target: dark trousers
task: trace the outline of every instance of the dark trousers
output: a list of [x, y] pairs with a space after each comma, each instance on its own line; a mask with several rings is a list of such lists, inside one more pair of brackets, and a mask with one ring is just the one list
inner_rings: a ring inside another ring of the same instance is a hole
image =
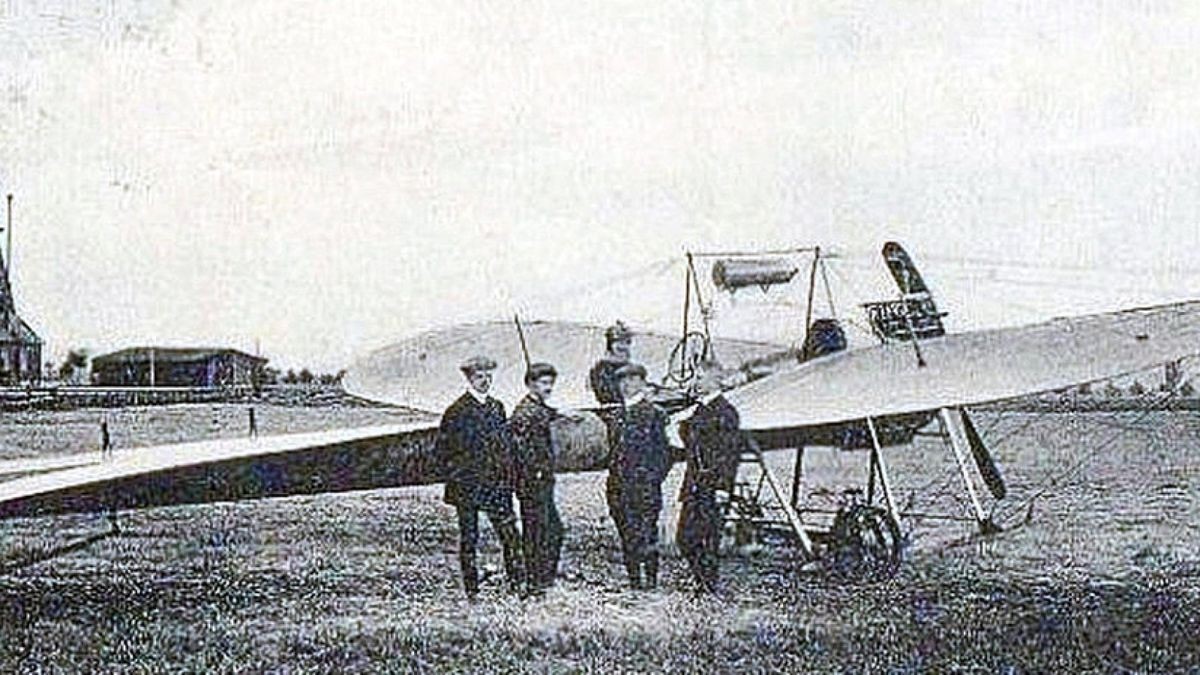
[[661, 489], [659, 485], [636, 482], [628, 484], [610, 480], [606, 493], [610, 514], [616, 526], [622, 545], [623, 557], [631, 585], [637, 589], [645, 586], [652, 587], [656, 586], [659, 562], [658, 549], [658, 521], [661, 510]]
[[677, 539], [681, 552], [687, 560], [692, 573], [703, 591], [715, 591], [718, 577], [718, 559], [722, 521], [722, 515], [713, 490], [699, 489], [684, 498], [682, 506]]
[[554, 492], [554, 483], [539, 486], [519, 495], [522, 525], [522, 534], [528, 578], [531, 588], [542, 588], [553, 584], [558, 569], [563, 539], [563, 526], [555, 503]]
[[486, 514], [501, 542], [507, 579], [512, 586], [519, 587], [524, 581], [524, 571], [522, 549], [514, 511], [510, 501], [506, 508], [501, 504], [477, 504], [469, 501], [457, 505], [458, 522], [460, 533], [459, 557], [465, 590], [469, 596], [477, 595], [479, 588], [479, 582], [476, 564], [476, 551], [478, 539], [479, 513], [482, 509]]

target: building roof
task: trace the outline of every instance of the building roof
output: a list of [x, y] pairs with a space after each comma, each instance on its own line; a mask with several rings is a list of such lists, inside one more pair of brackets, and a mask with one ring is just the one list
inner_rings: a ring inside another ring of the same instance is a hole
[[6, 344], [41, 345], [41, 339], [23, 319], [17, 314], [6, 262], [3, 258], [0, 258], [0, 344]]
[[229, 348], [188, 348], [166, 347], [133, 347], [95, 357], [92, 366], [103, 365], [107, 363], [135, 364], [149, 363], [153, 357], [154, 363], [189, 363], [205, 361], [217, 356], [234, 355], [265, 364], [269, 359], [251, 355], [242, 351]]
[[15, 343], [27, 345], [41, 345], [41, 338], [33, 331], [25, 321], [15, 314], [9, 314], [12, 320], [8, 322], [0, 321], [0, 344], [8, 344]]

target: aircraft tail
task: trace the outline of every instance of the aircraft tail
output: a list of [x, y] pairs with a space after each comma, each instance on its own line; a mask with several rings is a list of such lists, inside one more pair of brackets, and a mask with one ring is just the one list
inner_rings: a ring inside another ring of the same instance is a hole
[[900, 292], [901, 298], [896, 301], [875, 302], [865, 305], [873, 328], [878, 335], [884, 339], [905, 341], [913, 338], [922, 339], [942, 336], [946, 333], [942, 320], [946, 313], [938, 311], [932, 295], [911, 258], [899, 243], [887, 241], [882, 250], [883, 258]]

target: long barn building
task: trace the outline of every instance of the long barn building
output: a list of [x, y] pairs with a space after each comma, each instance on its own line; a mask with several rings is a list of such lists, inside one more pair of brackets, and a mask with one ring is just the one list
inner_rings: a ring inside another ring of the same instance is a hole
[[207, 388], [252, 386], [259, 382], [267, 360], [237, 350], [225, 348], [185, 348], [135, 347], [96, 357], [92, 362], [93, 384], [104, 386], [202, 387]]

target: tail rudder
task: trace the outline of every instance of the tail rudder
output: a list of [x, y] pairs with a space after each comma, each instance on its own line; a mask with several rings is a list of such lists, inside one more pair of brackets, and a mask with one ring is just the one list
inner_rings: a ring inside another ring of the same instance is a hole
[[946, 315], [937, 309], [933, 296], [911, 258], [898, 242], [887, 242], [882, 249], [883, 258], [900, 292], [901, 300], [868, 304], [867, 307], [873, 327], [884, 338], [906, 340], [915, 335], [918, 340], [945, 335], [942, 319]]

